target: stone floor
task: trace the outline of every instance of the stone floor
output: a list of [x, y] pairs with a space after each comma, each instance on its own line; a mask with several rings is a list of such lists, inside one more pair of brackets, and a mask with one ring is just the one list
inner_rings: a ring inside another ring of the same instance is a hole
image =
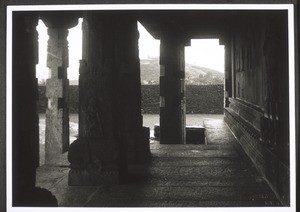
[[[37, 174], [37, 186], [43, 187], [49, 189], [58, 199], [59, 206], [66, 207], [155, 207], [231, 207], [268, 206], [280, 206], [279, 202], [262, 177], [257, 173], [255, 169], [245, 156], [229, 130], [223, 120], [205, 119], [204, 124], [206, 131], [206, 145], [161, 145], [157, 142], [151, 142], [152, 161], [146, 168], [139, 170], [139, 174], [132, 172], [132, 182], [122, 185], [90, 187], [71, 187], [67, 185], [67, 178], [69, 169], [65, 154], [64, 154], [56, 166], [43, 166], [38, 169]], [[132, 170], [138, 170], [138, 167], [132, 167]]]

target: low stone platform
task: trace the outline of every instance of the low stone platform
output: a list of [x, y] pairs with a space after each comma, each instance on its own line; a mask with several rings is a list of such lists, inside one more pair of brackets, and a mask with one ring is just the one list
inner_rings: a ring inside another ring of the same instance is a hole
[[[203, 126], [197, 125], [193, 125], [195, 126], [186, 126], [186, 144], [205, 144], [205, 129]], [[159, 140], [160, 132], [160, 128], [159, 124], [155, 124], [154, 127], [154, 133], [155, 139]]]
[[[37, 172], [37, 185], [48, 189], [57, 197], [59, 206], [64, 207], [251, 207], [280, 206], [280, 203], [265, 181], [259, 174], [251, 163], [247, 159], [240, 148], [229, 130], [223, 120], [213, 120], [209, 119], [204, 122], [207, 145], [161, 145], [157, 140], [151, 143], [152, 162], [147, 166], [142, 166], [130, 167], [127, 183], [116, 185], [92, 187], [93, 186], [68, 186], [67, 179], [67, 175], [69, 168], [65, 166], [40, 167]], [[202, 210], [207, 210], [207, 208], [199, 208]]]

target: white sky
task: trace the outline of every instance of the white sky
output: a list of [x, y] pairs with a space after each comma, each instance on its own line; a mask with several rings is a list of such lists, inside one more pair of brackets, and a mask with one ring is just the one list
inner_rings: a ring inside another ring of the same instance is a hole
[[[187, 63], [193, 64], [217, 70], [217, 71], [224, 72], [224, 46], [219, 45], [218, 39], [201, 39], [197, 40], [191, 40], [191, 46], [185, 48], [185, 58]], [[79, 61], [81, 58], [82, 38], [82, 34], [81, 27], [82, 19], [79, 19], [79, 24], [75, 27], [69, 30], [69, 34], [68, 38], [69, 44], [69, 61], [68, 76], [69, 80], [77, 80], [79, 72]], [[154, 39], [140, 23], [138, 23], [138, 29], [140, 34], [139, 45], [139, 55], [140, 59], [146, 59], [150, 57], [159, 57], [160, 41]], [[46, 65], [47, 49], [47, 39], [48, 41], [47, 29], [43, 22], [40, 20], [38, 24], [37, 29], [39, 33], [39, 63], [36, 68], [37, 76], [39, 80], [48, 78], [48, 69]]]
[[187, 63], [194, 64], [204, 67], [210, 68], [218, 71], [223, 73], [224, 71], [224, 47], [223, 45], [219, 45], [219, 39], [198, 39], [196, 40], [191, 40], [191, 46], [189, 46], [185, 47], [185, 59]]

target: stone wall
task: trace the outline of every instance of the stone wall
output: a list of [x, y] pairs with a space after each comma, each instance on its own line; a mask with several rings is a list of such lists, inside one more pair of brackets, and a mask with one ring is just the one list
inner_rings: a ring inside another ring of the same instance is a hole
[[232, 67], [233, 95], [229, 100], [230, 104], [225, 109], [225, 120], [239, 142], [256, 167], [265, 178], [273, 190], [284, 205], [290, 205], [289, 188], [289, 101], [288, 78], [289, 74], [288, 70], [287, 37], [287, 17], [285, 12], [277, 12], [271, 11], [267, 13], [249, 13], [247, 17], [240, 16], [238, 21], [236, 21], [231, 41], [233, 59], [231, 62]]
[[[222, 114], [223, 112], [224, 96], [223, 85], [187, 85], [187, 90], [186, 94], [187, 100], [187, 113], [190, 114]], [[143, 113], [148, 114], [159, 114], [159, 85], [142, 85], [142, 105]], [[78, 86], [71, 85], [69, 89], [69, 99], [68, 104], [70, 113], [78, 113]], [[45, 96], [45, 86], [39, 86], [39, 112], [44, 113], [47, 106], [47, 100]]]

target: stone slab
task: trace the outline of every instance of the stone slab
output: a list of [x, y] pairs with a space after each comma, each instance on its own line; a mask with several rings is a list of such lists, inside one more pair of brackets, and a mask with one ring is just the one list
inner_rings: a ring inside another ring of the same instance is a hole
[[[186, 144], [205, 144], [205, 128], [201, 126], [196, 125], [194, 126], [186, 126]], [[156, 139], [159, 139], [160, 133], [160, 128], [159, 124], [155, 124], [154, 127], [154, 135]]]
[[49, 189], [56, 186], [62, 179], [67, 177], [69, 171], [69, 167], [48, 166], [45, 165], [38, 168], [37, 169], [37, 173], [36, 182], [37, 180], [36, 186], [44, 188]]
[[133, 199], [105, 199], [101, 200], [92, 200], [86, 204], [89, 207], [194, 207], [232, 207], [254, 207], [275, 206], [279, 206], [277, 202], [255, 201], [218, 201], [184, 200], [176, 200], [164, 199], [160, 200], [152, 199], [137, 199], [139, 200]]
[[164, 166], [171, 167], [182, 167], [180, 166], [189, 167], [198, 167], [202, 166], [219, 167], [242, 167], [246, 166], [245, 162], [237, 159], [228, 157], [226, 158], [215, 158], [213, 157], [205, 158], [205, 160], [195, 157], [185, 158], [183, 161], [182, 158], [169, 158], [165, 157], [162, 159], [163, 158], [154, 157], [151, 162], [151, 166], [160, 167], [166, 167]]
[[[279, 206], [280, 203], [267, 184], [251, 163], [243, 158], [237, 151], [234, 144], [224, 143], [209, 145], [167, 145], [151, 144], [152, 160], [147, 166], [129, 166], [129, 180], [125, 184], [87, 187], [88, 186], [68, 186], [68, 179], [64, 175], [51, 189], [52, 193], [58, 197], [59, 205], [67, 207], [71, 206], [104, 207], [247, 207], [270, 206]], [[224, 122], [222, 128], [209, 128], [209, 130], [216, 131], [220, 129], [224, 129]]]
[[108, 200], [108, 202], [113, 199], [118, 200], [125, 201], [123, 200], [134, 201], [156, 200], [161, 201], [161, 200], [172, 201], [209, 201], [213, 200], [217, 202], [218, 201], [231, 201], [250, 202], [260, 201], [271, 202], [279, 204], [274, 195], [254, 188], [248, 189], [241, 187], [207, 187], [209, 186], [201, 187], [179, 187], [181, 186], [174, 187], [162, 186], [158, 187], [150, 186], [132, 186], [116, 186], [105, 189], [98, 192], [94, 195], [87, 205], [94, 202], [94, 203], [103, 201]]
[[78, 187], [69, 187], [67, 186], [63, 188], [60, 187], [56, 187], [50, 189], [50, 190], [56, 197], [58, 201], [58, 206], [61, 207], [81, 207], [85, 205], [94, 193], [100, 189], [101, 188], [95, 187], [84, 187], [86, 186]]
[[96, 186], [107, 185], [118, 184], [119, 182], [119, 174], [118, 170], [100, 170], [96, 168], [92, 168], [88, 169], [73, 169], [69, 171], [68, 180], [69, 187], [70, 186]]
[[205, 157], [237, 157], [237, 154], [235, 150], [231, 149], [222, 149], [201, 151], [202, 150], [196, 150], [176, 151], [170, 151], [166, 149], [152, 149], [151, 152], [153, 157], [200, 157], [198, 158]]

